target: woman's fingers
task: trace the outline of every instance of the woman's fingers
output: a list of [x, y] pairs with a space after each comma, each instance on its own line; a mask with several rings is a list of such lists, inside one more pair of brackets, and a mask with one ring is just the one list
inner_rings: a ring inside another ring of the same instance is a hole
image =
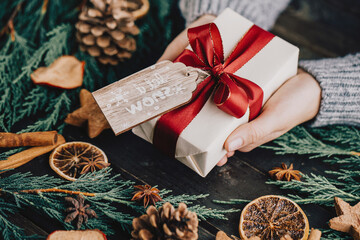
[[[189, 43], [188, 42], [187, 33], [187, 29], [186, 29], [180, 33], [168, 46], [165, 50], [163, 54], [159, 59], [158, 62], [165, 60], [168, 60], [173, 61], [186, 47]], [[188, 26], [190, 27], [194, 27], [198, 26], [212, 22], [215, 18], [215, 16], [213, 15], [204, 15], [198, 19]]]
[[[297, 75], [286, 82], [268, 101], [264, 106], [261, 114], [255, 119], [248, 123], [242, 125], [232, 132], [226, 141], [224, 146], [228, 153], [218, 162], [218, 166], [224, 165], [229, 157], [233, 156], [236, 150], [247, 152], [261, 145], [278, 137], [288, 131], [295, 126], [311, 119], [316, 115], [319, 109], [321, 96], [321, 90], [319, 85], [315, 79], [307, 73], [299, 71]], [[188, 45], [187, 32], [187, 28], [175, 38], [168, 46], [158, 61], [167, 60], [173, 61]], [[204, 15], [194, 22], [188, 27], [193, 27], [205, 24], [214, 20], [215, 16], [211, 15]]]
[[229, 136], [224, 145], [226, 150], [230, 152], [237, 150], [247, 152], [255, 148], [280, 136], [288, 131], [295, 126], [311, 119], [316, 115], [320, 107], [321, 91], [320, 87], [314, 78], [307, 73], [301, 72], [296, 76], [287, 81], [268, 101], [265, 105], [262, 112], [257, 118], [250, 122], [240, 126]]
[[227, 158], [228, 156], [228, 158], [233, 156], [235, 153], [235, 151], [230, 151], [232, 152], [228, 152], [226, 155]]
[[222, 166], [226, 164], [227, 162], [227, 156], [224, 156], [217, 164], [217, 166]]

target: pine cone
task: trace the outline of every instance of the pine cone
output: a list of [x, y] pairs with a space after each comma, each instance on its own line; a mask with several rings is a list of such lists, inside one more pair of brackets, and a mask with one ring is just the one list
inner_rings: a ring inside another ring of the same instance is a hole
[[87, 51], [90, 55], [95, 57], [103, 64], [107, 64], [116, 65], [120, 61], [131, 58], [132, 54], [136, 49], [136, 42], [133, 36], [139, 34], [139, 28], [134, 24], [135, 18], [133, 12], [141, 9], [144, 4], [142, 0], [90, 0], [93, 6], [85, 6], [82, 10], [79, 16], [79, 20], [76, 24], [77, 31], [76, 36], [77, 39], [80, 43], [80, 49], [83, 51]]
[[154, 206], [150, 206], [147, 210], [145, 215], [143, 215], [138, 218], [133, 219], [133, 230], [131, 234], [134, 240], [161, 240], [165, 239], [184, 240], [193, 240], [198, 239], [198, 219], [196, 213], [188, 211], [186, 204], [181, 202], [176, 210], [168, 201], [161, 207], [157, 210]]

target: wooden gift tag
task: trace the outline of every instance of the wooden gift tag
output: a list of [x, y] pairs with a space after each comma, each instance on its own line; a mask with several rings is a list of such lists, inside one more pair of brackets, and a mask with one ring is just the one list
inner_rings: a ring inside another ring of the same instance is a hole
[[187, 103], [191, 100], [192, 94], [196, 88], [198, 83], [207, 77], [207, 73], [191, 67], [187, 67], [182, 63], [173, 63], [169, 61], [163, 61], [158, 63], [120, 80], [96, 91], [92, 93], [95, 99], [110, 125], [116, 135], [124, 132], [142, 123], [172, 110]]

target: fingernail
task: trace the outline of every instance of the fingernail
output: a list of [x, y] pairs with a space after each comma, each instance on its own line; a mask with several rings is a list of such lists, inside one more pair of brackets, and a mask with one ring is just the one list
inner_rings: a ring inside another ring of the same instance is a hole
[[234, 151], [240, 148], [240, 146], [241, 148], [243, 144], [243, 140], [241, 138], [237, 138], [235, 139], [229, 143], [229, 147], [228, 151]]
[[225, 155], [217, 164], [217, 166], [221, 167], [222, 166], [225, 164], [226, 164], [227, 160], [227, 158]]

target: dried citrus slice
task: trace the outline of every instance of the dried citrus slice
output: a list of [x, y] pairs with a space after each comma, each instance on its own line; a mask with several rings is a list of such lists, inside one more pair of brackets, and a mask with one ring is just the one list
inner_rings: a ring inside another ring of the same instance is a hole
[[263, 240], [267, 239], [278, 240], [288, 235], [294, 240], [305, 240], [308, 238], [309, 228], [309, 223], [305, 214], [299, 206], [294, 202], [284, 197], [272, 195], [268, 195], [256, 199], [246, 205], [241, 214], [239, 230], [242, 239], [248, 239], [252, 237], [258, 237]]
[[107, 158], [105, 154], [102, 150], [95, 146], [89, 143], [83, 142], [69, 142], [61, 145], [54, 149], [54, 150], [50, 156], [49, 161], [50, 166], [57, 174], [66, 179], [71, 181], [75, 181], [79, 176], [86, 173], [95, 171], [106, 167], [110, 165]]

